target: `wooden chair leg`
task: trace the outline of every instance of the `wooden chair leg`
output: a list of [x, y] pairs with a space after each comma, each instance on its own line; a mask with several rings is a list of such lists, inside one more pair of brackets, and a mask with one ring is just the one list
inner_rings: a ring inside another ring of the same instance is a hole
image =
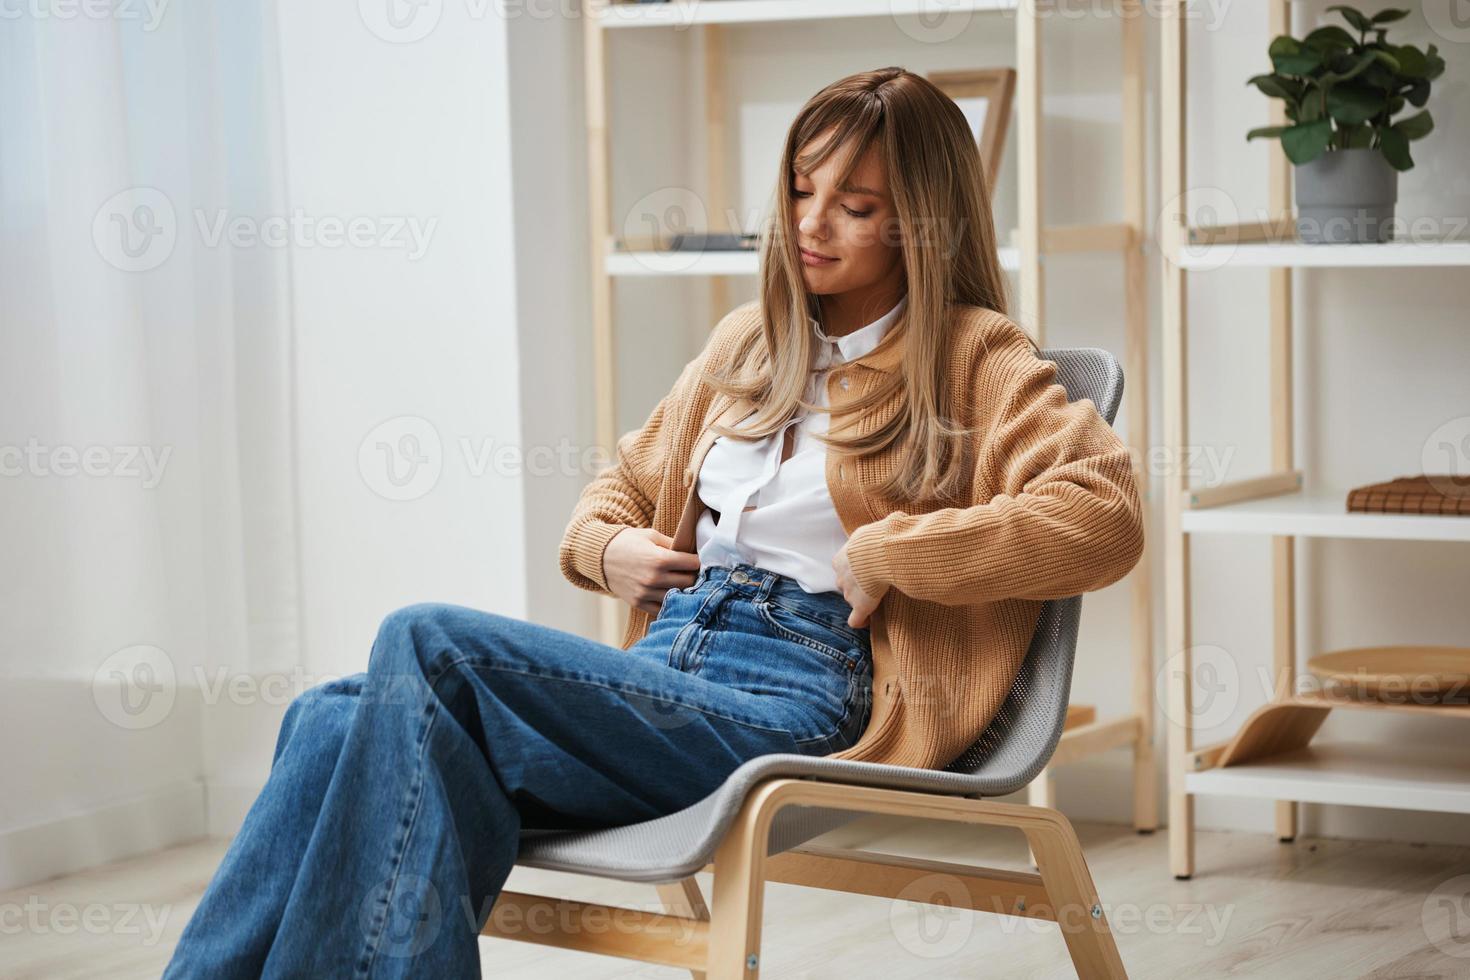
[[[1053, 770], [1049, 767], [1045, 767], [1027, 786], [1027, 797], [1029, 805], [1050, 808], [1055, 808], [1056, 800], [1055, 780]], [[1028, 860], [1033, 867], [1038, 867], [1038, 860], [1034, 851], [1028, 847]]]
[[715, 853], [707, 971], [708, 980], [753, 980], [758, 977], [768, 832], [777, 807], [768, 806], [769, 793], [757, 790], [748, 797]]
[[1064, 817], [1046, 824], [1033, 824], [1023, 828], [1053, 909], [1078, 975], [1083, 978], [1103, 977], [1116, 978], [1126, 977], [1125, 969], [1073, 827]]
[[[697, 880], [692, 876], [675, 882], [661, 883], [656, 886], [661, 900], [668, 913], [709, 922], [710, 914]], [[691, 980], [706, 980], [706, 971], [691, 969]]]
[[818, 806], [1005, 827], [1021, 830], [1038, 862], [1038, 870], [1054, 919], [1058, 922], [1078, 976], [1087, 980], [1126, 980], [1127, 975], [1073, 827], [1063, 814], [1051, 808], [856, 785], [839, 785], [804, 779], [776, 778], [751, 791], [716, 852], [707, 962], [707, 980], [754, 980], [759, 975], [762, 913], [769, 831], [777, 811], [788, 805]]

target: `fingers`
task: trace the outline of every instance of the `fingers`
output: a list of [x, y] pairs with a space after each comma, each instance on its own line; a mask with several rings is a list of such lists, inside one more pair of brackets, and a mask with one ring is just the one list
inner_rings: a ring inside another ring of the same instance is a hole
[[669, 536], [655, 530], [650, 529], [651, 532], [649, 538], [661, 547], [668, 549], [672, 548], [673, 539]]
[[654, 586], [665, 591], [671, 588], [686, 588], [694, 584], [697, 579], [697, 572], [689, 571], [687, 572], [665, 572], [659, 575], [655, 581]]
[[701, 560], [697, 554], [673, 550], [669, 550], [666, 555], [661, 556], [661, 567], [666, 571], [691, 572], [698, 572], [701, 567]]

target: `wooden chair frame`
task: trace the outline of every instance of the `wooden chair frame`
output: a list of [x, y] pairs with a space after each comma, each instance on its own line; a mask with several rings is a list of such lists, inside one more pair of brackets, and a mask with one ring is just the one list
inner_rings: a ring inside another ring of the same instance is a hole
[[[689, 969], [696, 980], [754, 980], [759, 976], [764, 882], [773, 881], [898, 900], [915, 880], [939, 873], [958, 879], [966, 887], [966, 909], [1058, 921], [1079, 978], [1126, 978], [1126, 973], [1075, 832], [1065, 816], [1053, 808], [983, 799], [784, 777], [763, 781], [748, 795], [706, 870], [713, 872], [712, 909], [706, 904], [694, 876], [656, 886], [667, 913], [657, 913], [502, 890], [481, 934]], [[792, 804], [1013, 828], [1025, 835], [1039, 872], [1027, 873], [808, 844], [768, 857], [768, 839], [773, 819], [781, 809]], [[552, 929], [519, 927], [540, 907], [550, 906], [572, 914], [551, 917]], [[635, 927], [615, 930], [567, 927], [592, 915]]]

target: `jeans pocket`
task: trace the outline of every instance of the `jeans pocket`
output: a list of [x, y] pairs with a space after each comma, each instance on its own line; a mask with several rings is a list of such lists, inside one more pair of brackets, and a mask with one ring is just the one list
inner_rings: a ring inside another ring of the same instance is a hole
[[799, 611], [787, 604], [768, 599], [754, 604], [759, 616], [775, 635], [821, 650], [842, 663], [849, 669], [855, 669], [863, 658], [863, 652], [868, 649], [867, 630], [857, 631], [846, 625], [838, 625]]

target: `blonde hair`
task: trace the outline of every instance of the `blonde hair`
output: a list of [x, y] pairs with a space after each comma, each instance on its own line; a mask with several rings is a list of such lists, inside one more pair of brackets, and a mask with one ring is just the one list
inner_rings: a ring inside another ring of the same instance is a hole
[[[757, 403], [757, 413], [736, 429], [717, 424], [714, 431], [733, 438], [759, 439], [770, 435], [800, 411], [828, 411], [804, 400], [816, 343], [806, 318], [819, 314], [818, 297], [806, 291], [794, 228], [791, 187], [795, 172], [810, 173], [836, 151], [846, 148], [837, 184], [844, 184], [870, 146], [877, 145], [895, 207], [908, 302], [889, 334], [905, 331], [901, 369], [832, 417], [829, 435], [816, 437], [839, 454], [862, 457], [896, 446], [900, 457], [891, 477], [877, 492], [898, 501], [957, 497], [965, 482], [967, 429], [953, 419], [959, 409], [946, 383], [945, 361], [956, 304], [1007, 312], [1006, 282], [999, 261], [986, 176], [973, 133], [957, 104], [929, 80], [896, 66], [850, 75], [822, 89], [803, 106], [787, 133], [774, 200], [774, 212], [761, 243], [761, 330], [750, 332], [734, 355], [731, 373], [706, 372], [703, 380], [718, 392]], [[900, 408], [889, 423], [878, 428], [865, 416], [901, 389]], [[831, 129], [834, 134], [812, 155], [797, 159], [798, 150]]]

